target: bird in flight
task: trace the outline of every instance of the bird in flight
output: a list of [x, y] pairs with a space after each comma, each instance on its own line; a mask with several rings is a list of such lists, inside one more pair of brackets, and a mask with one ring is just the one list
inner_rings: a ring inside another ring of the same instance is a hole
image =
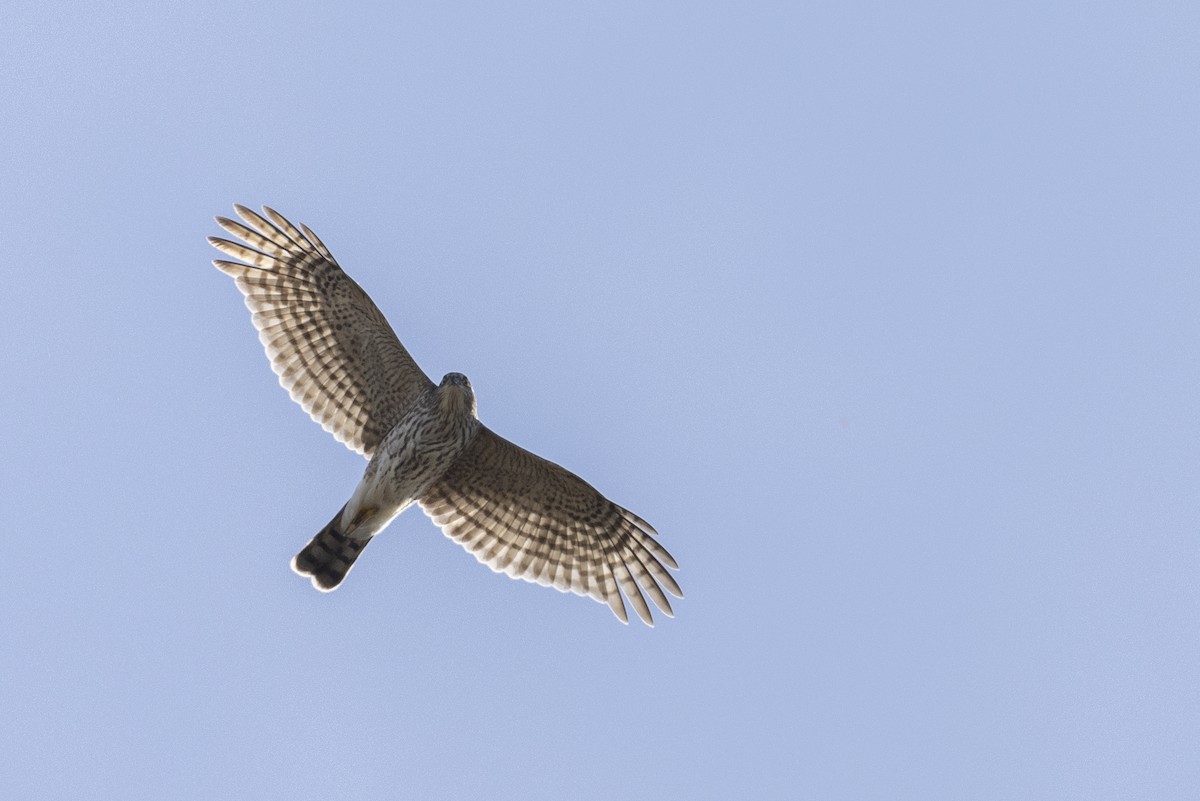
[[306, 225], [296, 226], [267, 206], [262, 214], [235, 204], [240, 221], [218, 216], [216, 222], [241, 242], [209, 236], [210, 244], [236, 261], [214, 260], [214, 266], [236, 280], [273, 369], [290, 396], [334, 437], [369, 460], [364, 475], [348, 501], [292, 560], [291, 568], [323, 592], [337, 588], [371, 539], [414, 502], [449, 536], [494, 571], [606, 602], [618, 619], [628, 622], [622, 591], [647, 626], [654, 622], [643, 592], [668, 616], [674, 616], [664, 590], [682, 599], [680, 588], [667, 568], [679, 569], [675, 559], [656, 540], [657, 532], [639, 516], [615, 504], [573, 473], [498, 436], [480, 422], [474, 392], [466, 376], [451, 371], [436, 386], [412, 359], [372, 300], [340, 267], [328, 249]]

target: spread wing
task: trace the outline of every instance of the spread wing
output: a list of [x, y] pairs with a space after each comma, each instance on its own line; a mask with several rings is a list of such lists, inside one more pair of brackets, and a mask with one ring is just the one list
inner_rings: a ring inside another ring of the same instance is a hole
[[377, 445], [418, 397], [433, 384], [404, 349], [385, 318], [365, 292], [344, 273], [323, 243], [303, 224], [301, 230], [270, 208], [264, 207], [266, 218], [243, 206], [234, 205], [244, 223], [218, 216], [217, 223], [245, 244], [210, 236], [209, 242], [221, 252], [246, 264], [215, 259], [214, 266], [235, 278], [280, 383], [311, 417], [348, 447], [370, 458]]
[[664, 565], [677, 569], [678, 564], [654, 538], [656, 531], [637, 516], [610, 501], [577, 476], [483, 428], [447, 473], [419, 500], [422, 507], [447, 536], [455, 540], [496, 572], [593, 598], [608, 605], [621, 621], [628, 621], [619, 586], [644, 622], [653, 626], [651, 613], [642, 593], [643, 589], [667, 616], [674, 616], [662, 588], [682, 599], [682, 591]]

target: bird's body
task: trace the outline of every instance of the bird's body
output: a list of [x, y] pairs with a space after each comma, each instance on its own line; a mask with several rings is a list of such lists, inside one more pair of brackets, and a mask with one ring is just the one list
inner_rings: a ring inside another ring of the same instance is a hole
[[350, 499], [328, 525], [293, 559], [292, 568], [300, 574], [311, 577], [315, 588], [330, 592], [340, 584], [367, 543], [413, 503], [425, 495], [433, 484], [445, 474], [479, 430], [473, 392], [465, 376], [452, 372], [444, 378], [441, 385], [429, 388], [391, 430], [374, 453]]
[[474, 409], [473, 391], [460, 374], [451, 374], [437, 387], [431, 388], [388, 434], [367, 465], [362, 479], [346, 506], [342, 523], [347, 526], [357, 519], [362, 521], [359, 531], [368, 536], [374, 535], [411, 504], [426, 494], [430, 487], [445, 474], [477, 432], [480, 425]]
[[627, 621], [621, 590], [647, 624], [653, 623], [642, 590], [669, 616], [672, 610], [661, 588], [682, 597], [677, 584], [664, 566], [678, 567], [644, 520], [611, 502], [577, 476], [495, 435], [479, 421], [474, 391], [464, 375], [450, 372], [435, 386], [416, 365], [367, 295], [343, 272], [320, 240], [306, 227], [297, 228], [271, 209], [263, 209], [269, 220], [245, 207], [234, 207], [247, 225], [218, 216], [217, 221], [247, 245], [209, 237], [214, 247], [247, 263], [218, 260], [213, 264], [237, 280], [280, 382], [313, 418], [345, 444], [370, 459], [362, 479], [343, 508], [293, 559], [292, 568], [325, 592], [339, 586], [367, 543], [414, 501], [447, 533], [495, 571], [606, 601], [620, 620]]

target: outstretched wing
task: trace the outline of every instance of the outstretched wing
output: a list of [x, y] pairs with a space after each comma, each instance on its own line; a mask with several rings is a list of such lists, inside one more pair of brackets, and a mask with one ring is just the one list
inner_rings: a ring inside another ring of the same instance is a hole
[[217, 223], [246, 244], [209, 236], [210, 243], [220, 251], [247, 264], [215, 259], [214, 266], [236, 279], [273, 368], [283, 386], [311, 417], [347, 446], [369, 458], [375, 448], [417, 398], [433, 384], [404, 349], [385, 318], [365, 292], [344, 273], [323, 243], [303, 224], [301, 230], [270, 208], [264, 207], [266, 218], [244, 206], [234, 205], [244, 223], [218, 216]]
[[628, 621], [619, 586], [645, 623], [654, 625], [642, 589], [666, 615], [674, 616], [662, 588], [682, 599], [681, 589], [664, 566], [679, 568], [669, 553], [654, 538], [655, 530], [639, 517], [611, 502], [579, 477], [483, 428], [450, 469], [420, 500], [421, 506], [446, 535], [458, 542], [496, 572], [593, 598], [608, 605], [621, 621]]

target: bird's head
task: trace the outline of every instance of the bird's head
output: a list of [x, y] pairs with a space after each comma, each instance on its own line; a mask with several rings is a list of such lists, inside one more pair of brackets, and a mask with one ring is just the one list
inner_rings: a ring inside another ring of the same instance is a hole
[[460, 373], [452, 372], [446, 374], [441, 381], [439, 387], [440, 400], [442, 404], [448, 404], [455, 408], [464, 407], [469, 410], [472, 416], [477, 416], [477, 406], [475, 396], [468, 378]]

